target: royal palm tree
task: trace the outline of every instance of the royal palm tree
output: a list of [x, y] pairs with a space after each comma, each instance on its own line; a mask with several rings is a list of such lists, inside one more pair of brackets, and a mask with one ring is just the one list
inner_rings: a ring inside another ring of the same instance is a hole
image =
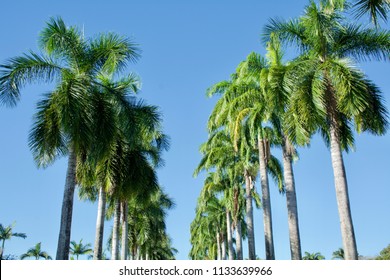
[[97, 77], [103, 75], [110, 75], [126, 66], [127, 62], [134, 61], [140, 56], [135, 44], [128, 39], [112, 33], [102, 34], [91, 40], [85, 39], [82, 33], [75, 27], [67, 27], [61, 18], [51, 18], [41, 33], [39, 41], [43, 54], [39, 54], [34, 52], [10, 59], [6, 64], [1, 65], [0, 84], [0, 102], [11, 106], [16, 104], [20, 97], [20, 89], [27, 84], [33, 82], [57, 82], [54, 89], [46, 95], [38, 104], [33, 127], [29, 137], [29, 144], [38, 166], [46, 166], [62, 155], [68, 155], [68, 164], [61, 215], [61, 220], [56, 259], [65, 260], [69, 258], [69, 251], [74, 191], [76, 184], [76, 167], [77, 157], [85, 151], [92, 141], [97, 141], [103, 143], [110, 140], [109, 133], [107, 138], [99, 139], [91, 133], [94, 121], [93, 116], [97, 109], [92, 106], [93, 95], [92, 86], [98, 82]]
[[33, 257], [37, 260], [39, 260], [41, 258], [45, 259], [46, 260], [50, 260], [53, 258], [45, 251], [41, 251], [41, 242], [40, 242], [35, 245], [35, 246], [31, 248], [25, 253], [20, 256], [20, 259], [23, 260], [27, 258]]
[[189, 256], [192, 259], [226, 260], [226, 244], [227, 226], [225, 204], [224, 199], [214, 190], [216, 189], [214, 179], [216, 177], [213, 172], [209, 172], [205, 180], [204, 185], [198, 199], [195, 218], [191, 224], [191, 243], [192, 247]]
[[77, 257], [75, 258], [78, 260], [80, 255], [82, 255], [91, 254], [93, 251], [90, 243], [84, 244], [83, 245], [82, 238], [78, 243], [75, 241], [71, 241], [70, 246], [70, 254]]
[[24, 239], [28, 236], [24, 233], [19, 233], [13, 232], [13, 229], [15, 225], [13, 224], [6, 227], [4, 227], [1, 223], [0, 225], [0, 239], [2, 243], [1, 248], [0, 255], [0, 259], [3, 259], [3, 257], [5, 242], [6, 240], [10, 240], [13, 237], [19, 237]]
[[321, 2], [318, 7], [312, 0], [301, 18], [285, 22], [278, 20], [272, 20], [265, 30], [265, 39], [269, 40], [272, 33], [276, 34], [283, 42], [297, 45], [303, 54], [295, 61], [295, 69], [288, 84], [292, 88], [286, 118], [290, 126], [288, 137], [298, 143], [304, 144], [309, 135], [319, 130], [330, 147], [343, 244], [346, 259], [358, 259], [356, 242], [352, 220], [346, 175], [343, 158], [342, 151], [353, 143], [352, 132], [352, 122], [358, 132], [367, 131], [380, 135], [385, 133], [387, 125], [387, 112], [381, 101], [380, 91], [376, 85], [354, 66], [352, 59], [360, 60], [367, 59], [388, 59], [390, 51], [390, 32], [377, 29], [367, 29], [355, 24], [349, 24], [342, 17], [338, 9], [327, 9], [326, 3]]
[[[282, 147], [283, 161], [283, 168], [286, 193], [291, 255], [292, 259], [302, 259], [300, 242], [297, 203], [293, 168], [291, 163], [297, 156], [295, 148], [286, 135], [286, 130], [284, 118], [288, 92], [285, 90], [284, 79], [288, 67], [282, 63], [283, 53], [279, 41], [272, 35], [267, 45], [266, 64], [261, 56], [255, 53], [251, 53], [240, 65], [237, 71], [241, 80], [246, 81], [253, 79], [258, 82], [263, 93], [263, 99], [270, 116], [269, 122], [272, 123], [274, 129], [280, 139], [278, 145]], [[237, 122], [236, 125], [243, 125]]]
[[[271, 155], [270, 150], [271, 146], [275, 144], [278, 138], [273, 127], [268, 125], [269, 121], [269, 114], [262, 89], [262, 86], [257, 79], [244, 79], [241, 77], [243, 68], [253, 66], [240, 64], [230, 81], [224, 81], [215, 85], [209, 89], [208, 95], [223, 94], [221, 98], [217, 103], [210, 117], [209, 124], [209, 129], [214, 130], [221, 126], [225, 125], [232, 136], [235, 148], [238, 151], [237, 144], [239, 136], [246, 135], [239, 132], [244, 128], [249, 130], [249, 135], [247, 137], [252, 149], [256, 148], [258, 152], [258, 158], [261, 181], [262, 198], [263, 218], [266, 248], [266, 259], [275, 259], [274, 250], [270, 193], [269, 188], [268, 171], [282, 170], [276, 158]], [[275, 172], [270, 174], [275, 176], [279, 183], [279, 190], [284, 192], [283, 183], [283, 177], [280, 172]], [[255, 67], [261, 69], [266, 67], [265, 59], [257, 59], [260, 64]], [[254, 258], [253, 252], [251, 257]]]

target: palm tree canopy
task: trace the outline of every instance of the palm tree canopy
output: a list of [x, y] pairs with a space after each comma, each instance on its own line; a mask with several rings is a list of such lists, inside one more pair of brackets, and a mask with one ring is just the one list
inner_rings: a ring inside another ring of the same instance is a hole
[[24, 233], [19, 233], [13, 232], [14, 224], [9, 226], [5, 227], [1, 224], [0, 225], [0, 240], [8, 240], [12, 238], [13, 237], [20, 237], [24, 239], [28, 236]]
[[[20, 89], [30, 82], [56, 82], [55, 88], [44, 96], [37, 104], [37, 112], [34, 117], [34, 123], [29, 138], [29, 145], [39, 166], [45, 166], [51, 163], [58, 157], [67, 154], [69, 147], [79, 153], [87, 147], [95, 138], [93, 128], [94, 120], [97, 110], [96, 105], [101, 104], [96, 100], [97, 96], [94, 92], [96, 86], [104, 86], [104, 77], [110, 77], [119, 71], [123, 70], [127, 63], [137, 60], [139, 56], [139, 51], [136, 44], [127, 38], [119, 36], [113, 33], [101, 34], [90, 40], [85, 39], [79, 30], [75, 26], [67, 27], [61, 18], [51, 18], [41, 33], [39, 43], [42, 54], [32, 52], [8, 60], [5, 64], [0, 66], [0, 103], [10, 106], [16, 105], [20, 97]], [[112, 139], [109, 128], [102, 139], [102, 144]], [[133, 82], [135, 77], [127, 77], [128, 83]], [[118, 99], [124, 96], [117, 96]]]
[[[383, 101], [380, 89], [357, 68], [354, 61], [362, 61], [374, 59], [381, 59], [388, 60], [390, 56], [390, 31], [378, 29], [367, 29], [360, 25], [347, 23], [337, 9], [330, 12], [322, 6], [311, 1], [301, 18], [288, 21], [273, 20], [265, 27], [264, 39], [268, 41], [273, 33], [284, 43], [296, 45], [301, 52], [301, 56], [291, 63], [289, 75], [285, 78], [291, 94], [287, 111], [286, 121], [289, 128], [289, 137], [299, 144], [305, 144], [305, 139], [315, 131], [320, 131], [327, 143], [329, 142], [329, 136], [327, 128], [331, 110], [335, 110], [334, 114], [337, 120], [343, 148], [348, 150], [348, 146], [353, 146], [352, 125], [359, 132], [367, 131], [375, 134], [382, 135], [386, 132], [388, 125], [388, 113]], [[336, 105], [330, 108], [329, 98], [326, 94], [330, 88], [335, 95], [331, 98]]]
[[83, 240], [81, 239], [78, 243], [75, 241], [71, 241], [70, 249], [70, 253], [73, 255], [77, 256], [77, 260], [80, 255], [82, 255], [89, 254], [93, 252], [91, 248], [91, 244], [90, 243], [84, 244], [82, 242]]
[[41, 242], [40, 242], [35, 245], [35, 246], [31, 248], [25, 253], [20, 256], [20, 259], [23, 260], [27, 258], [32, 257], [36, 258], [36, 260], [39, 260], [41, 258], [45, 259], [46, 260], [50, 260], [53, 258], [45, 251], [41, 251]]

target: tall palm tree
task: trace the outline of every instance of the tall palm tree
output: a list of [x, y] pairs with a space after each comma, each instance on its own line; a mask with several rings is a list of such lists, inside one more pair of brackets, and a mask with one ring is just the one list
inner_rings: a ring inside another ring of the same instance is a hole
[[50, 260], [52, 259], [50, 255], [45, 251], [41, 251], [41, 242], [40, 242], [35, 245], [35, 246], [31, 248], [25, 253], [20, 256], [20, 259], [23, 260], [27, 258], [33, 257], [37, 260], [39, 260], [41, 258], [42, 258], [46, 260]]
[[199, 194], [196, 210], [196, 215], [191, 224], [191, 243], [192, 247], [189, 256], [192, 259], [209, 259], [226, 260], [226, 244], [225, 239], [227, 232], [226, 212], [224, 199], [215, 191], [214, 180], [215, 175], [211, 172], [206, 177], [200, 196]]
[[70, 254], [77, 257], [75, 258], [78, 260], [80, 255], [82, 255], [91, 254], [93, 251], [90, 243], [84, 244], [83, 245], [82, 239], [77, 243], [75, 240], [71, 241], [70, 246]]
[[13, 232], [13, 227], [14, 229], [15, 224], [4, 227], [1, 223], [0, 225], [0, 239], [2, 242], [0, 254], [0, 259], [3, 259], [3, 255], [4, 251], [5, 241], [10, 239], [13, 237], [19, 237], [24, 239], [28, 236], [24, 233], [19, 233]]
[[295, 69], [291, 77], [289, 84], [292, 89], [286, 114], [290, 126], [289, 137], [298, 143], [306, 141], [307, 136], [319, 130], [330, 147], [343, 244], [346, 259], [358, 259], [355, 235], [352, 220], [346, 175], [343, 158], [342, 151], [353, 143], [351, 124], [354, 122], [357, 132], [367, 131], [380, 135], [385, 133], [387, 125], [387, 112], [381, 100], [380, 91], [376, 85], [354, 66], [352, 58], [359, 60], [368, 59], [388, 59], [390, 51], [390, 32], [377, 29], [367, 29], [355, 24], [349, 24], [342, 17], [338, 9], [329, 10], [323, 2], [318, 7], [312, 0], [301, 18], [285, 22], [278, 20], [272, 20], [265, 30], [265, 39], [269, 40], [272, 32], [276, 34], [283, 42], [297, 45], [303, 54], [295, 61]]
[[92, 85], [98, 83], [97, 77], [103, 75], [110, 75], [126, 66], [127, 62], [134, 61], [140, 56], [135, 44], [128, 39], [112, 33], [102, 34], [91, 40], [87, 40], [76, 27], [67, 27], [61, 18], [51, 18], [40, 34], [39, 42], [42, 50], [45, 54], [39, 54], [34, 52], [10, 59], [6, 64], [1, 65], [0, 84], [0, 102], [13, 107], [20, 98], [20, 89], [28, 83], [41, 81], [46, 82], [57, 81], [55, 88], [38, 103], [34, 124], [29, 137], [29, 144], [38, 166], [46, 166], [62, 155], [68, 155], [68, 164], [61, 215], [61, 221], [56, 258], [64, 260], [69, 259], [69, 251], [74, 191], [76, 184], [76, 166], [77, 158], [89, 145], [91, 141], [108, 141], [111, 136], [107, 133], [106, 138], [97, 140], [97, 135], [91, 133], [94, 121], [92, 117], [98, 108], [92, 106], [93, 102]]
[[[221, 98], [217, 103], [211, 115], [209, 122], [210, 129], [216, 129], [222, 125], [226, 125], [234, 140], [236, 146], [238, 136], [241, 136], [240, 130], [244, 127], [249, 130], [248, 143], [251, 143], [252, 147], [257, 149], [258, 153], [259, 168], [261, 180], [263, 218], [266, 248], [266, 259], [275, 259], [274, 250], [273, 233], [270, 195], [268, 175], [268, 171], [274, 171], [280, 167], [277, 160], [270, 154], [270, 147], [275, 144], [277, 136], [273, 127], [268, 125], [269, 121], [269, 115], [261, 85], [258, 80], [254, 79], [245, 80], [240, 76], [244, 67], [253, 67], [253, 65], [240, 64], [230, 81], [226, 81], [219, 83], [211, 88], [208, 93], [210, 95], [219, 94], [223, 94]], [[280, 191], [284, 191], [281, 172], [270, 173], [278, 179]], [[266, 64], [264, 59], [258, 59], [259, 65], [254, 66], [258, 69], [266, 68]]]

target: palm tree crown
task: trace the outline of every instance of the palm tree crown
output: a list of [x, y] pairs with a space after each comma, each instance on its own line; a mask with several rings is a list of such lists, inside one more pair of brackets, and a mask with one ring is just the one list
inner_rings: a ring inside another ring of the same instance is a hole
[[46, 260], [50, 260], [52, 259], [50, 255], [45, 251], [41, 251], [41, 242], [40, 242], [35, 245], [35, 246], [31, 248], [25, 253], [20, 256], [20, 259], [23, 260], [27, 258], [33, 257], [37, 260], [39, 260], [41, 258], [42, 258]]

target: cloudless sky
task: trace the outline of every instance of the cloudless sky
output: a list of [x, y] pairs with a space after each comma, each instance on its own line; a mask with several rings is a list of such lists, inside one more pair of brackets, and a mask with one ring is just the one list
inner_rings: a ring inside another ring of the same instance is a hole
[[[29, 50], [38, 51], [37, 39], [47, 20], [53, 16], [61, 16], [68, 25], [84, 26], [85, 37], [90, 37], [102, 32], [112, 31], [132, 38], [142, 48], [142, 57], [138, 63], [129, 65], [128, 69], [141, 75], [143, 86], [139, 97], [159, 107], [164, 117], [164, 130], [171, 138], [171, 149], [164, 154], [165, 166], [158, 171], [160, 183], [176, 203], [175, 209], [170, 211], [167, 220], [167, 230], [173, 240], [174, 247], [178, 249], [177, 259], [187, 259], [190, 248], [189, 226], [194, 217], [196, 201], [203, 183], [204, 173], [193, 179], [192, 174], [200, 159], [199, 145], [207, 139], [206, 122], [216, 100], [205, 97], [205, 90], [215, 83], [228, 78], [235, 68], [252, 50], [264, 55], [265, 51], [260, 39], [263, 27], [271, 17], [292, 18], [301, 15], [308, 0], [291, 1], [285, 0], [265, 1], [245, 0], [151, 1], [100, 0], [90, 1], [22, 1], [15, 0], [1, 2], [0, 33], [0, 63]], [[27, 239], [14, 238], [6, 242], [4, 253], [19, 256], [37, 243], [42, 241], [42, 248], [55, 258], [67, 159], [60, 159], [46, 169], [37, 169], [28, 146], [28, 136], [37, 102], [53, 85], [33, 85], [23, 87], [21, 102], [14, 108], [0, 107], [0, 222], [5, 226], [16, 221], [15, 231], [27, 233]], [[390, 135], [378, 137], [364, 134], [356, 136], [356, 151], [344, 156], [348, 180], [352, 212], [359, 254], [366, 256], [374, 256], [390, 243], [390, 144]], [[342, 245], [329, 151], [319, 137], [315, 135], [310, 148], [299, 148], [300, 160], [294, 165], [295, 171], [302, 250], [312, 252], [320, 252], [328, 259]], [[285, 196], [279, 195], [273, 183], [271, 195], [274, 226], [275, 253], [277, 259], [290, 259], [290, 254]], [[74, 208], [71, 240], [94, 243], [97, 204], [79, 201], [76, 193]], [[388, 110], [390, 101], [389, 63], [379, 62], [370, 62], [359, 65], [382, 90]], [[265, 258], [261, 210], [256, 210], [255, 215], [256, 253], [261, 258]], [[105, 237], [109, 235], [112, 223], [106, 222]], [[293, 57], [294, 53], [289, 51], [288, 56]], [[280, 151], [275, 151], [275, 155], [280, 156]]]

